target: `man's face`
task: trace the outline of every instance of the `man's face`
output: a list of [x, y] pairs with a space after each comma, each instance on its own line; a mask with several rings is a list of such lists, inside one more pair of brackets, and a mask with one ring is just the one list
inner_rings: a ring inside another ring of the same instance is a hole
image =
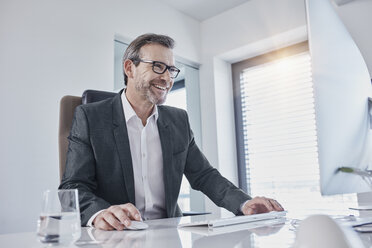
[[[149, 102], [149, 103], [158, 105], [164, 103], [166, 99], [167, 94], [171, 89], [174, 82], [167, 69], [163, 74], [158, 74], [153, 71], [151, 63], [140, 62], [138, 66], [135, 69], [134, 78], [135, 90], [138, 95], [144, 100]], [[153, 61], [159, 61], [164, 63], [169, 66], [174, 66], [174, 59], [172, 50], [161, 45], [155, 44], [149, 44], [142, 47], [140, 51], [140, 59], [146, 61], [150, 60]]]

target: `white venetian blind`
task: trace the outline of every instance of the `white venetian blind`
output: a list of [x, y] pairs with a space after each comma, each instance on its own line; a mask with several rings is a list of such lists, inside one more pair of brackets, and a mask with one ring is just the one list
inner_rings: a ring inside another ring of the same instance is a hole
[[350, 205], [356, 205], [356, 194], [322, 197], [320, 193], [316, 125], [310, 55], [306, 52], [245, 69], [240, 75], [240, 80], [243, 127], [247, 182], [248, 188], [252, 196], [264, 196], [276, 198], [289, 212], [308, 214], [310, 211], [325, 212], [329, 214], [344, 214]]

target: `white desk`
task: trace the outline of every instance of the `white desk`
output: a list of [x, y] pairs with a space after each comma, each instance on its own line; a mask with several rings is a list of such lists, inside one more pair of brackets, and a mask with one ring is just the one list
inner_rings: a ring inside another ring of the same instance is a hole
[[[74, 245], [69, 247], [93, 248], [98, 247], [106, 248], [145, 247], [205, 247], [209, 248], [244, 247], [291, 247], [295, 239], [295, 232], [288, 221], [283, 224], [251, 229], [244, 229], [234, 232], [215, 235], [212, 233], [205, 235], [194, 233], [189, 229], [178, 229], [177, 226], [180, 221], [186, 221], [189, 217], [175, 218], [147, 221], [145, 222], [149, 224], [149, 229], [141, 231], [104, 231], [83, 227], [81, 239]], [[38, 242], [34, 232], [28, 233], [20, 233], [0, 235], [0, 247], [13, 248], [39, 248], [47, 246]], [[366, 247], [372, 247], [372, 234], [359, 234]]]

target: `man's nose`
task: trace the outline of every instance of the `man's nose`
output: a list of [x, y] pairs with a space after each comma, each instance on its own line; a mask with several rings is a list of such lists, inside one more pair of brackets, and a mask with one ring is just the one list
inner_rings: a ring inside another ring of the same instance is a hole
[[172, 82], [173, 80], [173, 78], [171, 78], [171, 75], [168, 69], [162, 74], [161, 73], [161, 78], [167, 82], [168, 83]]

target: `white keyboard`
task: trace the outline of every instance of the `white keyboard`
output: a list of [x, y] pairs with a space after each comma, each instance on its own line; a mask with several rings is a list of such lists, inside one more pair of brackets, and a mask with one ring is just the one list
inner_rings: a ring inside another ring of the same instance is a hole
[[218, 227], [233, 225], [245, 223], [256, 222], [260, 221], [276, 219], [283, 218], [285, 217], [287, 212], [285, 211], [276, 212], [278, 211], [271, 211], [273, 212], [258, 214], [243, 216], [236, 216], [228, 218], [224, 218], [211, 220], [197, 221], [188, 223], [180, 224], [179, 223], [178, 227], [203, 226], [207, 226], [211, 228]]

